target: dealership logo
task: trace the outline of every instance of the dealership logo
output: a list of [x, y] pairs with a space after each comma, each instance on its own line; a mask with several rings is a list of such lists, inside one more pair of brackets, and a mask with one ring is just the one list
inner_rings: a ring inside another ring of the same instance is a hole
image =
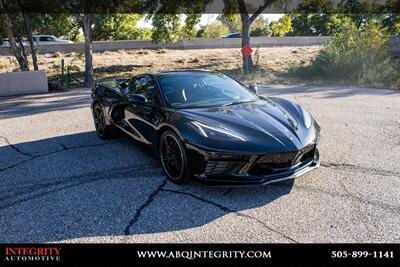
[[6, 247], [3, 256], [3, 261], [6, 262], [44, 262], [61, 261], [61, 247]]

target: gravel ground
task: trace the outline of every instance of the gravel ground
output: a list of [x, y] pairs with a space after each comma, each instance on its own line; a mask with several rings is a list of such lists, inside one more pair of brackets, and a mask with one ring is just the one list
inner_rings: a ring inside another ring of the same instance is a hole
[[90, 92], [87, 88], [49, 94], [8, 98], [0, 98], [0, 177], [2, 184], [0, 188], [0, 242], [293, 242], [400, 242], [400, 91], [356, 88], [265, 86], [260, 91], [266, 95], [283, 97], [302, 103], [318, 121], [322, 128], [321, 145], [321, 167], [293, 181], [254, 188], [212, 188], [194, 185], [178, 186], [166, 181], [159, 164], [148, 150], [122, 136], [109, 141], [102, 141], [96, 137], [89, 108]]

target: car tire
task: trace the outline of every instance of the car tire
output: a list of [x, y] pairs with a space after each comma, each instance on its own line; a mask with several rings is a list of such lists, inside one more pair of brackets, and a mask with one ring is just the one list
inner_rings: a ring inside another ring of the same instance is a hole
[[105, 119], [103, 110], [100, 105], [101, 104], [96, 103], [93, 108], [93, 118], [96, 131], [96, 133], [100, 139], [109, 139], [113, 137], [111, 129], [111, 125], [107, 125]]
[[159, 140], [158, 151], [158, 155], [164, 172], [167, 176], [169, 180], [176, 184], [187, 184], [190, 180], [190, 173], [187, 158], [185, 146], [176, 133], [170, 130], [166, 130], [161, 136]]

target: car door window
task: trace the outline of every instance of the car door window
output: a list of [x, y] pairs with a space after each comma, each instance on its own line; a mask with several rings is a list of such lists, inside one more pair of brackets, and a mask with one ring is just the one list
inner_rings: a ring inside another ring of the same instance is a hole
[[155, 88], [153, 80], [150, 76], [142, 76], [136, 78], [132, 80], [129, 87], [130, 87], [130, 93], [133, 94], [141, 94], [146, 97], [148, 102], [147, 103], [151, 105], [155, 105], [156, 103], [156, 95]]
[[39, 40], [42, 42], [51, 42], [55, 40], [51, 37], [47, 36], [42, 36], [44, 37], [40, 37]]

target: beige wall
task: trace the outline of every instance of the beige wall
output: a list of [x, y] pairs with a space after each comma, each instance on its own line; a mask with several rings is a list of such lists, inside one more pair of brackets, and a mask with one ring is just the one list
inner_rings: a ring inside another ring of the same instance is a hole
[[47, 76], [46, 72], [42, 71], [29, 71], [25, 72], [20, 72], [0, 73], [0, 96], [8, 96], [25, 94], [44, 93], [48, 92], [48, 85]]
[[[241, 39], [227, 38], [215, 38], [211, 39], [207, 38], [196, 38], [192, 40], [182, 40], [172, 44], [167, 45], [167, 49], [202, 49], [225, 48], [241, 48]], [[330, 37], [253, 37], [251, 40], [252, 48], [274, 46], [292, 46], [315, 45], [319, 45], [325, 43]], [[147, 41], [128, 40], [126, 41], [101, 41], [92, 43], [94, 52], [119, 50], [126, 49], [159, 49], [163, 46]], [[66, 53], [73, 52], [82, 52], [84, 48], [84, 43], [75, 43], [73, 44], [58, 44], [37, 46], [39, 53], [47, 53], [62, 52]], [[4, 55], [9, 54], [9, 48], [0, 48], [0, 55]]]

